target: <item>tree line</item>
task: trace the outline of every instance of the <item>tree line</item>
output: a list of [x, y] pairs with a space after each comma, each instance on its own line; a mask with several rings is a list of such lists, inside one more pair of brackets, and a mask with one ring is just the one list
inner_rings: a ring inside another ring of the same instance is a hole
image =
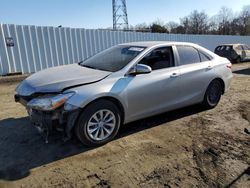
[[230, 9], [226, 7], [222, 7], [216, 15], [209, 17], [205, 11], [201, 11], [195, 10], [188, 15], [180, 19], [180, 23], [174, 22], [172, 21], [165, 24], [159, 20], [150, 24], [142, 23], [130, 28], [131, 29], [140, 32], [166, 33], [181, 34], [202, 34], [225, 35], [250, 35], [250, 5], [249, 5], [242, 8], [241, 12], [236, 14]]

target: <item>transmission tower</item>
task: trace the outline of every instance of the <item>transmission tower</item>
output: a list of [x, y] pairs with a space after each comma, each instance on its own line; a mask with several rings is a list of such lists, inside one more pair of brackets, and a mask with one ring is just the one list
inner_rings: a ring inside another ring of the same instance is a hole
[[114, 30], [123, 29], [128, 29], [128, 17], [127, 13], [126, 0], [112, 0], [113, 12], [113, 28]]

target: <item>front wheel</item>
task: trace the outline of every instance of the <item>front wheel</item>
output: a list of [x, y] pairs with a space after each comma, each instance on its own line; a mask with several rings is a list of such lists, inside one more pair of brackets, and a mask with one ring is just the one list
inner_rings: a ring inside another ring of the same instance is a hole
[[203, 105], [208, 108], [214, 108], [219, 103], [222, 93], [222, 86], [220, 82], [221, 81], [215, 80], [213, 80], [209, 85], [206, 91], [203, 102]]
[[91, 104], [85, 109], [84, 110], [80, 116], [77, 124], [75, 128], [76, 135], [81, 142], [85, 145], [90, 146], [97, 146], [102, 145], [110, 141], [115, 137], [118, 132], [121, 122], [121, 115], [119, 110], [115, 104], [110, 101], [106, 100], [101, 100], [95, 102]]

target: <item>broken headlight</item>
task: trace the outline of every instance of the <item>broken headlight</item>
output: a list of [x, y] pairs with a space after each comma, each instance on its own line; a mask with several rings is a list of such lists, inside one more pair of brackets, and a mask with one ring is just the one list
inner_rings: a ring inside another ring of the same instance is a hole
[[27, 103], [27, 106], [30, 108], [38, 110], [46, 111], [50, 111], [58, 108], [62, 106], [68, 99], [74, 95], [74, 92], [70, 92], [70, 93], [54, 95], [47, 95], [33, 99]]

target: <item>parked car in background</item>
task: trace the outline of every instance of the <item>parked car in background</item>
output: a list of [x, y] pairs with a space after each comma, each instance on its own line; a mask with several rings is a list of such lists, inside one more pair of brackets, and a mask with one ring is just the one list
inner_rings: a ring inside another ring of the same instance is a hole
[[233, 63], [241, 63], [239, 62], [250, 60], [250, 49], [247, 45], [243, 44], [224, 44], [226, 45], [221, 45], [216, 47], [215, 49], [215, 53], [220, 56], [228, 59]]
[[137, 120], [172, 110], [199, 103], [201, 103], [207, 107], [212, 108], [216, 106], [220, 100], [221, 96], [229, 87], [232, 78], [231, 63], [225, 58], [220, 57], [208, 50], [202, 47], [191, 43], [171, 42], [137, 42], [131, 43], [121, 44], [108, 49], [82, 62], [74, 64], [56, 67], [38, 72], [30, 76], [19, 85], [16, 90], [15, 100], [21, 103], [26, 107], [31, 120], [39, 129], [47, 132], [58, 124], [65, 133], [66, 137], [70, 138], [73, 130], [80, 141], [85, 145], [94, 146], [105, 144], [115, 137], [121, 125]]

